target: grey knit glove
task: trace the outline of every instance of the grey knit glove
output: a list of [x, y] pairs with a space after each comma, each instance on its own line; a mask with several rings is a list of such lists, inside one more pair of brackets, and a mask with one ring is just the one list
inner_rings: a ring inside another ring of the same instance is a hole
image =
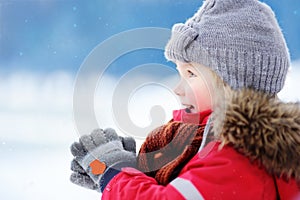
[[136, 149], [136, 145], [135, 140], [131, 137], [126, 137], [124, 138], [117, 135], [113, 129], [107, 129], [105, 130], [99, 129], [93, 131], [90, 135], [85, 135], [79, 138], [79, 142], [74, 142], [71, 146], [71, 152], [75, 158], [71, 161], [71, 169], [73, 172], [70, 178], [71, 182], [77, 185], [100, 192], [100, 186], [99, 181], [102, 176], [101, 174], [97, 175], [93, 174], [89, 165], [96, 159], [100, 161], [105, 163], [107, 167], [109, 167], [115, 164], [126, 161], [127, 165], [129, 161], [129, 166], [135, 165], [136, 160], [135, 157]]

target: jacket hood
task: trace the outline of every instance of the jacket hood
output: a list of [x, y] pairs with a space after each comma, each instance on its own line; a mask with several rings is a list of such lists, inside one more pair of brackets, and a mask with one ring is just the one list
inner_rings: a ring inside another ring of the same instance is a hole
[[239, 152], [250, 158], [251, 162], [256, 162], [267, 170], [268, 173], [287, 180], [294, 178], [300, 182], [300, 107], [299, 103], [285, 103], [277, 99], [262, 93], [247, 89], [237, 91], [229, 91], [222, 105], [216, 108], [213, 115], [214, 122], [213, 130], [216, 136], [221, 142], [220, 149], [225, 145], [230, 145]]

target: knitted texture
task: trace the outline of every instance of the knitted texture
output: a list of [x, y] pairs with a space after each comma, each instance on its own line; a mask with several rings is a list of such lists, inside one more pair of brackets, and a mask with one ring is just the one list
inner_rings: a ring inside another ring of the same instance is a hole
[[288, 49], [284, 38], [274, 14], [269, 6], [256, 0], [206, 0], [195, 15], [184, 23], [175, 24], [172, 29], [172, 35], [165, 49], [165, 55], [168, 60], [199, 63], [210, 68], [214, 71], [229, 85], [234, 89], [247, 88], [251, 88], [271, 94], [276, 94], [282, 89], [290, 63], [290, 59]]
[[[91, 165], [96, 159], [100, 162], [105, 164], [106, 169], [121, 163], [125, 163], [129, 166], [136, 166], [135, 143], [133, 139], [125, 139], [118, 136], [114, 129], [109, 128], [104, 130], [100, 129], [95, 129], [92, 133], [88, 135], [84, 135], [79, 138], [79, 142], [72, 143], [70, 150], [73, 155], [75, 160], [72, 164], [73, 164], [72, 168], [76, 171], [74, 175], [72, 174], [70, 178], [72, 182], [78, 185], [92, 189], [98, 189], [99, 185], [98, 184], [102, 177], [103, 173], [94, 174]], [[129, 147], [130, 151], [125, 150]], [[87, 179], [88, 175], [91, 179]], [[125, 142], [129, 140], [129, 143]], [[88, 181], [87, 183], [84, 181]]]
[[141, 147], [137, 160], [138, 169], [144, 172], [149, 176], [154, 177], [158, 183], [162, 185], [166, 185], [176, 177], [188, 161], [197, 153], [202, 141], [205, 125], [202, 126], [194, 124], [171, 121], [165, 125], [161, 126], [154, 130], [150, 133]]

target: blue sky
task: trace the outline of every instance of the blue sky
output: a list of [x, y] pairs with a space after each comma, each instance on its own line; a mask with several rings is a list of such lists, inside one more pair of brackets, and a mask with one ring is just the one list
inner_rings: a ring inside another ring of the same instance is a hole
[[[0, 70], [5, 72], [20, 71], [24, 71], [49, 72], [59, 70], [64, 70], [74, 73], [78, 70], [85, 57], [99, 44], [106, 39], [115, 34], [134, 28], [145, 27], [149, 26], [171, 28], [174, 23], [182, 22], [192, 15], [203, 2], [200, 0], [177, 1], [165, 0], [92, 0], [88, 1], [74, 0], [0, 0]], [[274, 10], [285, 35], [291, 54], [293, 60], [300, 59], [300, 2], [293, 0], [280, 1], [274, 0], [265, 0]], [[161, 63], [165, 62], [162, 51], [149, 51], [141, 51], [119, 61], [119, 64], [133, 65], [152, 62]]]

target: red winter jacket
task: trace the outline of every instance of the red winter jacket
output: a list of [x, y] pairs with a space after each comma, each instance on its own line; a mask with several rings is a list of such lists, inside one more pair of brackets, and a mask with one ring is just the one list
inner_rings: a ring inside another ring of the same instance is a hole
[[[299, 180], [300, 172], [299, 154], [300, 150], [300, 109], [298, 104], [287, 104], [277, 101], [269, 100], [263, 95], [246, 90], [235, 94], [226, 104], [226, 111], [221, 109], [213, 112], [219, 114], [214, 116], [214, 132], [218, 132], [218, 140], [211, 142], [192, 159], [187, 164], [182, 170], [178, 177], [166, 186], [158, 185], [156, 180], [133, 168], [125, 168], [109, 182], [104, 191], [102, 197], [103, 200], [110, 199], [114, 200], [125, 199], [144, 199], [148, 200], [157, 199], [161, 200], [166, 199], [226, 199], [247, 199], [251, 200], [258, 199], [270, 199], [275, 200], [279, 194], [281, 200], [288, 199], [300, 199], [300, 191], [295, 180]], [[285, 178], [276, 178], [270, 174], [276, 174]]]

